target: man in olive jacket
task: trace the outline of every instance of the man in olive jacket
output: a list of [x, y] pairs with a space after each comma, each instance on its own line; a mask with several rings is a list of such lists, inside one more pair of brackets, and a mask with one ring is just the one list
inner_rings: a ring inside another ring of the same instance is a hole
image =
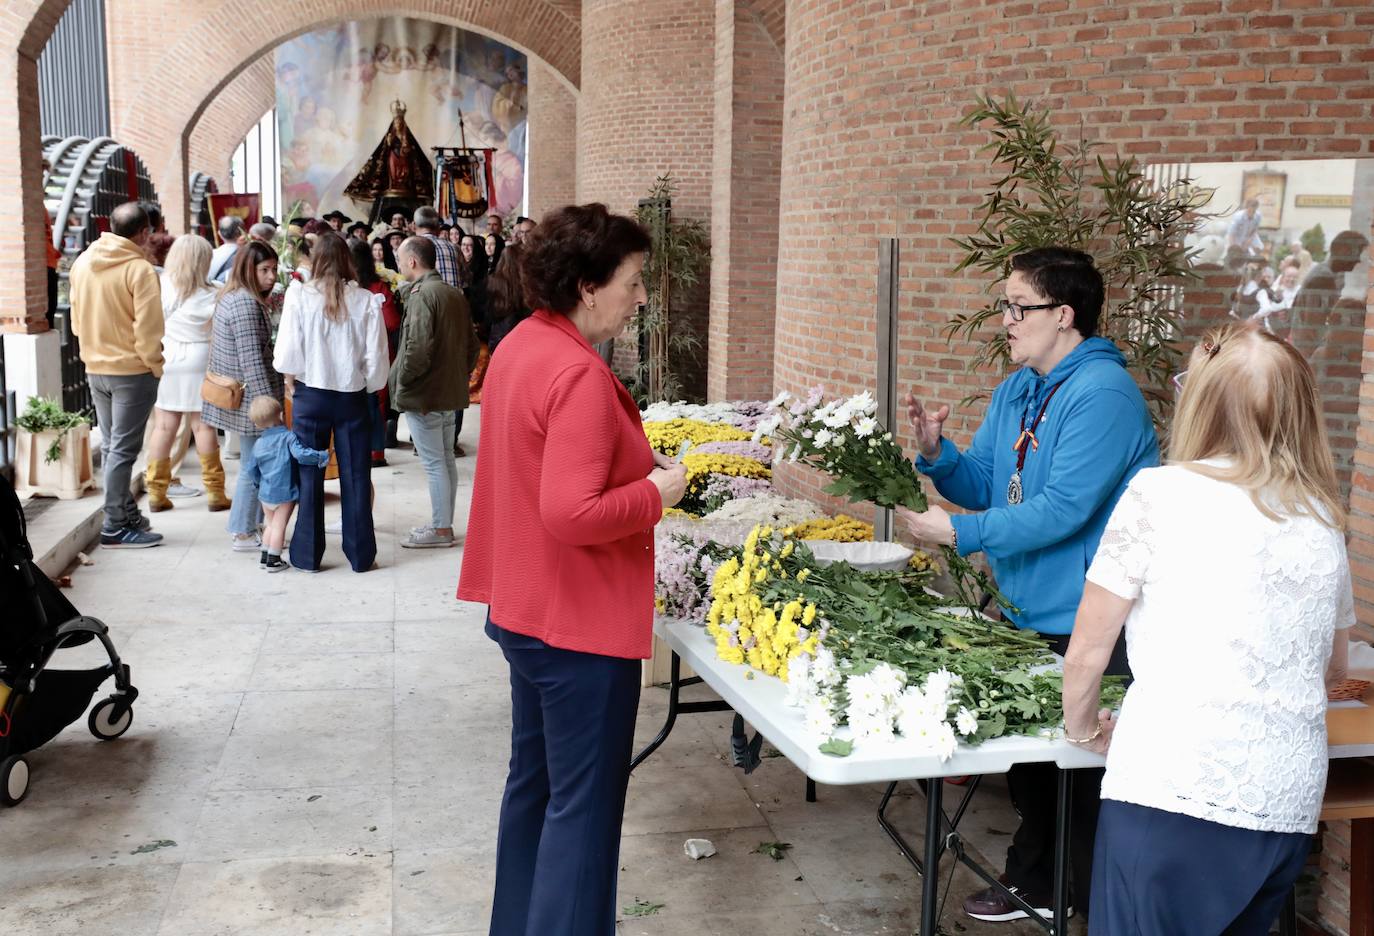
[[432, 508], [432, 525], [413, 531], [400, 545], [406, 548], [442, 548], [454, 545], [453, 521], [458, 480], [454, 446], [462, 414], [469, 403], [468, 389], [470, 373], [478, 358], [478, 346], [466, 299], [460, 290], [446, 284], [435, 270], [435, 245], [425, 237], [408, 237], [397, 253], [397, 262], [408, 283], [403, 292], [404, 318], [396, 359], [391, 369], [389, 392], [395, 410], [405, 413], [410, 435], [427, 474]]

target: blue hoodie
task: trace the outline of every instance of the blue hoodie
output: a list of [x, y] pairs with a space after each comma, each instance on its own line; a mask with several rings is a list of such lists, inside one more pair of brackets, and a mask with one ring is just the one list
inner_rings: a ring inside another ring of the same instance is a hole
[[[964, 452], [946, 438], [935, 461], [918, 458], [916, 468], [931, 478], [942, 497], [975, 513], [952, 516], [961, 556], [984, 551], [1000, 589], [1021, 612], [1009, 617], [1019, 626], [1054, 636], [1071, 633], [1087, 572], [1108, 519], [1129, 481], [1140, 469], [1159, 465], [1159, 448], [1145, 400], [1125, 366], [1125, 358], [1110, 340], [1095, 337], [1085, 340], [1044, 377], [1027, 366], [1014, 373], [995, 389], [986, 417]], [[1038, 449], [1028, 450], [1022, 475], [1024, 501], [1009, 506], [1006, 492], [1017, 462], [1016, 444], [1023, 416], [1029, 428], [1050, 390], [1060, 384], [1037, 430]]]

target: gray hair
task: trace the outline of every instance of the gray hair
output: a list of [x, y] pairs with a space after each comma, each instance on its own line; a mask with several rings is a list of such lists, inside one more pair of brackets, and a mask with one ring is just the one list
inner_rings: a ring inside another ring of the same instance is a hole
[[269, 241], [276, 235], [276, 228], [271, 224], [264, 222], [260, 222], [253, 225], [249, 230], [250, 237], [265, 242]]
[[244, 230], [243, 220], [235, 216], [226, 215], [219, 220], [217, 227], [221, 240], [226, 243], [236, 242], [242, 237]]
[[441, 225], [441, 221], [438, 211], [431, 206], [426, 205], [416, 209], [413, 218], [414, 223], [418, 229], [436, 231]]
[[435, 244], [428, 238], [423, 236], [413, 236], [408, 238], [400, 245], [398, 252], [403, 252], [408, 254], [416, 260], [421, 268], [428, 270], [434, 270], [437, 261]]

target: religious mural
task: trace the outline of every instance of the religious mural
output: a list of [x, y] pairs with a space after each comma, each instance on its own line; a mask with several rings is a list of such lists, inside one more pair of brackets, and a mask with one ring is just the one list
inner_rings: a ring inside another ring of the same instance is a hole
[[301, 36], [276, 50], [276, 87], [283, 204], [304, 203], [304, 214], [319, 216], [334, 209], [364, 220], [379, 199], [388, 202], [434, 203], [434, 147], [490, 147], [496, 150], [492, 162], [492, 210], [505, 213], [522, 205], [526, 154], [527, 56], [488, 37], [430, 21], [396, 17], [349, 23]]

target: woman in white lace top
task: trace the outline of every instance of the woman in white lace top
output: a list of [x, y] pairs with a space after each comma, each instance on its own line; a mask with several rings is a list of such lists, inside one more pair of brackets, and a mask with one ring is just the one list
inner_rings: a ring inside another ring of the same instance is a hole
[[[1115, 936], [1239, 936], [1268, 933], [1310, 850], [1327, 776], [1326, 682], [1344, 676], [1347, 628], [1355, 616], [1343, 530], [1345, 517], [1312, 370], [1293, 347], [1251, 326], [1231, 325], [1214, 331], [1193, 351], [1173, 429], [1168, 466], [1140, 471], [1116, 507], [1091, 566], [1064, 667], [1065, 728], [1071, 740], [1108, 755], [1093, 874], [1091, 933]], [[1123, 624], [1134, 678], [1118, 719], [1096, 709], [1101, 675]]]

